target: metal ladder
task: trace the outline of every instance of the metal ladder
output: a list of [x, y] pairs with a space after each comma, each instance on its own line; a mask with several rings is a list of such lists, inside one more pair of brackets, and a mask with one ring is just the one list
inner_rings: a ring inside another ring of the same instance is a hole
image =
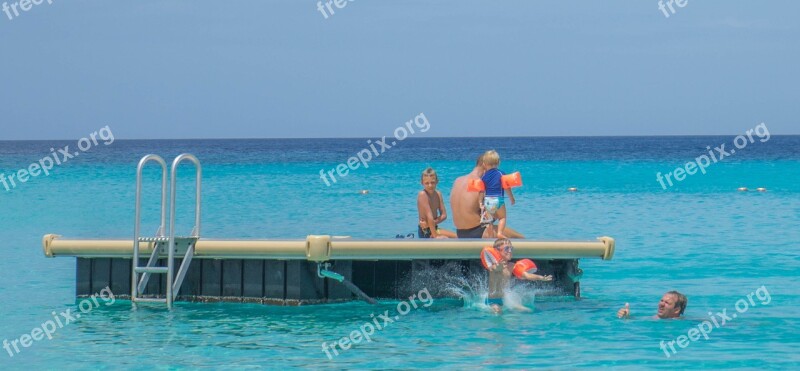
[[[191, 154], [181, 154], [174, 159], [171, 166], [170, 179], [169, 215], [168, 236], [164, 235], [167, 230], [166, 220], [167, 214], [166, 208], [167, 204], [167, 164], [159, 155], [149, 154], [142, 158], [137, 167], [137, 174], [135, 200], [135, 217], [132, 264], [131, 293], [131, 300], [133, 307], [138, 302], [147, 302], [166, 303], [168, 310], [172, 308], [174, 300], [177, 296], [194, 254], [194, 248], [200, 234], [201, 200], [201, 188], [202, 170], [199, 160]], [[142, 172], [145, 165], [151, 161], [157, 162], [162, 167], [161, 188], [161, 222], [155, 237], [140, 237]], [[195, 214], [195, 225], [189, 237], [175, 237], [176, 189], [177, 169], [179, 164], [186, 160], [192, 162], [195, 166], [196, 191]], [[165, 298], [147, 298], [141, 297], [152, 274], [166, 274], [167, 278]], [[152, 251], [146, 266], [139, 266], [140, 243], [152, 243]], [[174, 255], [177, 251], [176, 245], [186, 245], [186, 252], [176, 275], [174, 273]], [[168, 262], [166, 267], [156, 265], [162, 249], [166, 246], [168, 251]]]

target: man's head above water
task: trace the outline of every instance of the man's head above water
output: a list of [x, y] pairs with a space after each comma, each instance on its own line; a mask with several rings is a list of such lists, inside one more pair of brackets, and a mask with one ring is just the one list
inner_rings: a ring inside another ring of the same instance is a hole
[[[658, 304], [657, 312], [654, 318], [665, 319], [678, 318], [683, 315], [688, 302], [686, 296], [679, 292], [673, 290], [664, 294]], [[617, 315], [620, 318], [630, 318], [630, 308], [627, 302], [624, 307], [618, 310]]]
[[662, 319], [673, 318], [677, 318], [683, 315], [687, 304], [687, 300], [686, 296], [677, 291], [672, 290], [664, 294], [659, 302], [656, 316]]

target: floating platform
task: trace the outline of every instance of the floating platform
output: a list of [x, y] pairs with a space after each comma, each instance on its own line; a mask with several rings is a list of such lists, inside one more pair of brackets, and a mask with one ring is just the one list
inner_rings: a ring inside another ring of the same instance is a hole
[[[466, 239], [410, 239], [368, 240], [311, 235], [304, 239], [227, 240], [199, 238], [192, 244], [176, 238], [174, 254], [183, 254], [190, 248], [194, 248], [193, 259], [177, 292], [177, 301], [226, 302], [246, 302], [279, 305], [298, 305], [339, 302], [355, 300], [355, 295], [339, 282], [318, 276], [320, 264], [350, 281], [371, 297], [403, 300], [428, 285], [426, 272], [443, 267], [456, 267], [465, 275], [486, 274], [478, 258], [481, 248], [492, 244], [492, 240]], [[125, 299], [132, 290], [132, 263], [134, 239], [69, 239], [52, 233], [43, 237], [44, 254], [48, 257], [76, 257], [76, 296], [81, 297], [89, 296], [108, 286], [116, 297]], [[514, 259], [528, 258], [534, 260], [541, 275], [553, 275], [553, 282], [537, 283], [550, 294], [580, 297], [580, 280], [582, 272], [578, 265], [580, 258], [612, 259], [614, 252], [614, 238], [601, 237], [594, 241], [548, 241], [514, 240]], [[154, 274], [147, 284], [142, 297], [158, 298], [166, 295], [166, 277]], [[151, 254], [156, 242], [140, 242], [140, 249], [143, 254]], [[159, 265], [164, 267], [168, 249], [161, 249]], [[434, 287], [427, 287], [435, 297], [448, 296], [443, 292], [437, 293]], [[148, 260], [140, 259], [140, 266]]]

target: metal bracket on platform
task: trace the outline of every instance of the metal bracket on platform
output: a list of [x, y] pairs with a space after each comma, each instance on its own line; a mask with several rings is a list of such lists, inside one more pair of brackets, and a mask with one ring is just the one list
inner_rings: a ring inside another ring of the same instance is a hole
[[344, 285], [354, 294], [359, 297], [366, 302], [370, 304], [377, 304], [377, 301], [366, 294], [359, 288], [354, 284], [348, 280], [344, 278], [344, 276], [335, 272], [329, 270], [331, 265], [329, 262], [317, 262], [317, 273], [318, 277], [323, 278], [327, 278], [332, 279]]
[[333, 279], [341, 283], [345, 279], [342, 275], [335, 272], [329, 270], [331, 265], [328, 261], [324, 263], [317, 263], [317, 273], [318, 277], [323, 278], [328, 278]]

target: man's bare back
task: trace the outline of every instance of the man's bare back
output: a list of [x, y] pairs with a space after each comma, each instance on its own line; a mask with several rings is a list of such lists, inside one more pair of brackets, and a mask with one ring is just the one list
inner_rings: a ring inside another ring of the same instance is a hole
[[[451, 190], [450, 197], [450, 201], [454, 225], [457, 229], [457, 234], [459, 238], [495, 238], [495, 231], [493, 225], [489, 225], [485, 227], [481, 225], [480, 193], [476, 192], [469, 192], [467, 189], [467, 182], [472, 179], [480, 179], [484, 171], [482, 165], [480, 156], [476, 165], [470, 173], [456, 179]], [[513, 238], [524, 238], [524, 236], [510, 228], [506, 228], [506, 236]]]
[[453, 221], [457, 229], [463, 229], [472, 228], [480, 224], [480, 215], [479, 192], [467, 192], [467, 183], [469, 179], [479, 179], [474, 170], [473, 172], [467, 175], [459, 177], [455, 181], [451, 192], [450, 201], [453, 212]]

